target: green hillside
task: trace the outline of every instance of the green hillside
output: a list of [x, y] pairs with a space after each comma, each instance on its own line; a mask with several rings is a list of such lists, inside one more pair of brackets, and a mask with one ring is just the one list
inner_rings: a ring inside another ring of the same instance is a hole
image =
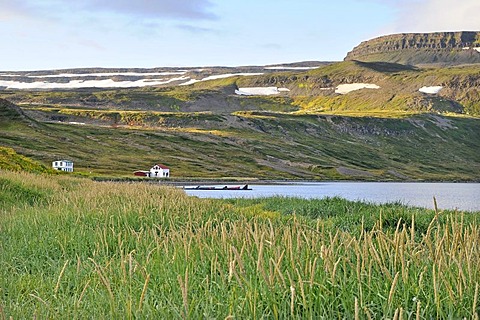
[[[222, 178], [300, 179], [425, 180], [480, 180], [480, 66], [474, 65], [443, 68], [422, 68], [382, 62], [345, 61], [326, 65], [314, 70], [279, 72], [256, 76], [235, 77], [195, 83], [189, 86], [154, 87], [109, 90], [93, 89], [38, 91], [10, 90], [0, 91], [0, 96], [16, 103], [21, 109], [2, 99], [0, 145], [13, 148], [18, 152], [48, 166], [53, 159], [66, 158], [74, 160], [77, 171], [85, 174], [131, 176], [133, 171], [147, 169], [154, 163], [163, 163], [171, 168], [173, 177]], [[290, 89], [275, 96], [239, 96], [234, 93], [237, 88], [273, 86]], [[379, 89], [361, 89], [342, 94], [335, 93], [337, 85], [358, 83], [375, 84]], [[419, 89], [425, 86], [442, 86], [438, 94], [421, 93]]]
[[[298, 107], [301, 112], [317, 112], [331, 113], [351, 111], [355, 112], [359, 111], [363, 113], [385, 111], [422, 112], [450, 112], [480, 116], [480, 64], [466, 66], [421, 68], [392, 63], [376, 62], [344, 61], [302, 73], [285, 73], [277, 75], [267, 75], [263, 77], [248, 77], [242, 78], [237, 81], [238, 86], [260, 86], [273, 85], [290, 89], [288, 96], [291, 100], [290, 104]], [[341, 95], [335, 93], [335, 89], [339, 84], [367, 83], [379, 85], [380, 89], [367, 89], [357, 90]], [[418, 90], [425, 86], [441, 86], [444, 88], [437, 94], [425, 94]]]
[[18, 154], [11, 148], [4, 147], [0, 147], [0, 169], [5, 170], [21, 172], [40, 173], [54, 172], [48, 168], [46, 166], [24, 156]]
[[424, 179], [433, 180], [480, 180], [480, 120], [473, 118], [444, 116], [431, 114], [419, 114], [401, 118], [384, 118], [262, 112], [252, 112], [240, 112], [225, 115], [172, 113], [165, 117], [159, 114], [144, 118], [135, 125], [119, 122], [115, 125], [56, 123], [44, 123], [38, 126], [19, 125], [1, 130], [0, 145], [10, 146], [22, 154], [48, 165], [55, 158], [69, 158], [75, 162], [76, 171], [94, 175], [118, 175], [131, 176], [133, 171], [150, 168], [152, 164], [160, 162], [170, 167], [173, 177], [192, 177], [215, 178], [223, 177], [327, 179], [404, 180]]

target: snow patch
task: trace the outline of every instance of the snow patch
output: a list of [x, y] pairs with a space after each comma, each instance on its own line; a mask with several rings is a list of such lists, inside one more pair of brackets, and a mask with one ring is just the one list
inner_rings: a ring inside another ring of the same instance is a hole
[[0, 80], [0, 87], [5, 87], [8, 89], [59, 89], [82, 88], [118, 88], [139, 87], [159, 85], [170, 83], [176, 81], [184, 81], [190, 78], [183, 76], [176, 78], [172, 78], [167, 80], [161, 79], [144, 79], [133, 81], [113, 81], [112, 79], [96, 80], [72, 80], [67, 83], [58, 83], [42, 81], [30, 82], [24, 82]]
[[424, 86], [418, 90], [421, 91], [419, 92], [430, 94], [438, 94], [441, 89], [443, 89], [443, 87], [441, 86]]
[[[183, 82], [179, 85], [187, 85], [202, 81], [212, 80], [238, 76], [250, 76], [261, 75], [264, 73], [232, 73], [228, 74], [212, 75], [199, 80], [190, 78], [184, 74], [189, 71], [183, 70], [172, 72], [144, 73], [134, 72], [112, 73], [97, 73], [69, 74], [65, 73], [61, 74], [41, 75], [29, 75], [1, 74], [0, 76], [9, 77], [24, 77], [33, 78], [38, 80], [31, 82], [26, 82], [7, 80], [0, 80], [0, 87], [4, 87], [8, 89], [61, 89], [84, 88], [117, 88], [140, 87], [160, 85], [168, 84], [174, 82]], [[175, 77], [168, 79], [140, 79], [133, 81], [115, 81], [111, 79], [91, 80], [73, 79], [66, 83], [49, 82], [47, 79], [41, 80], [39, 78], [81, 77], [87, 77], [91, 76], [100, 77], [111, 77], [120, 76], [156, 76], [160, 75], [165, 76], [179, 75], [179, 77]]]
[[335, 93], [341, 94], [345, 94], [350, 92], [353, 91], [366, 88], [367, 89], [377, 89], [381, 88], [379, 86], [375, 84], [359, 83], [355, 83], [351, 84], [342, 84], [337, 86], [335, 90]]
[[16, 74], [10, 74], [0, 73], [0, 76], [5, 77], [17, 77], [38, 78], [59, 78], [66, 77], [64, 78], [73, 77], [103, 77], [126, 76], [133, 76], [137, 77], [148, 76], [159, 76], [182, 75], [188, 72], [184, 70], [178, 70], [180, 71], [168, 72], [145, 73], [137, 72], [129, 72], [95, 73], [66, 73], [43, 75]]
[[475, 47], [477, 48], [472, 48], [478, 52], [480, 52], [480, 47]]
[[247, 96], [256, 95], [273, 95], [278, 94], [281, 92], [286, 92], [291, 91], [287, 88], [267, 87], [246, 87], [242, 88], [238, 88], [240, 89], [234, 91], [238, 95], [243, 95]]
[[162, 72], [152, 73], [130, 72], [106, 73], [85, 73], [81, 74], [67, 73], [47, 75], [27, 75], [27, 77], [32, 78], [46, 78], [69, 77], [101, 77], [124, 76], [140, 76], [138, 77], [147, 76], [159, 76], [178, 75], [182, 75], [186, 73], [186, 71], [177, 71], [173, 72]]

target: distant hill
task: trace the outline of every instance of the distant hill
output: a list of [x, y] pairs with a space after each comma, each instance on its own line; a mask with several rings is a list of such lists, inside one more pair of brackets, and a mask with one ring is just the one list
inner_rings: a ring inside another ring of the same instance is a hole
[[[124, 88], [52, 90], [46, 91], [8, 90], [0, 91], [0, 96], [20, 106], [27, 115], [39, 121], [87, 122], [81, 117], [86, 113], [80, 110], [117, 111], [192, 112], [209, 112], [217, 114], [227, 114], [238, 111], [251, 111], [255, 110], [311, 113], [315, 112], [332, 113], [350, 111], [360, 112], [383, 111], [428, 112], [451, 112], [476, 116], [480, 115], [480, 64], [434, 68], [425, 68], [386, 62], [343, 61], [329, 64], [312, 69], [283, 69], [279, 71], [247, 76], [237, 76], [235, 70], [227, 77], [198, 82], [182, 86], [173, 84], [169, 87]], [[271, 95], [241, 96], [235, 93], [240, 88], [273, 88], [286, 89]], [[352, 87], [361, 83], [378, 86], [378, 89], [361, 89], [342, 94], [337, 87], [348, 85]], [[139, 121], [112, 113], [101, 117], [113, 124], [120, 122], [138, 123]], [[431, 89], [437, 87], [442, 89], [435, 93], [424, 93], [419, 90], [424, 87]]]
[[368, 62], [377, 61], [414, 65], [438, 64], [439, 65], [456, 65], [463, 64], [480, 63], [480, 32], [476, 31], [465, 31], [461, 32], [410, 33], [395, 34], [378, 37], [361, 43], [348, 53], [344, 60], [355, 60]]

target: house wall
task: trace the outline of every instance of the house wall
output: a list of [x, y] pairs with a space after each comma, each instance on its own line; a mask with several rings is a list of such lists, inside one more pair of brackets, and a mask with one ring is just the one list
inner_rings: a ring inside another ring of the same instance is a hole
[[150, 177], [159, 178], [165, 178], [169, 177], [169, 169], [164, 169], [160, 168], [156, 169], [154, 166], [150, 171]]
[[53, 161], [52, 164], [53, 169], [68, 172], [73, 172], [73, 162], [69, 161], [61, 160], [57, 161]]

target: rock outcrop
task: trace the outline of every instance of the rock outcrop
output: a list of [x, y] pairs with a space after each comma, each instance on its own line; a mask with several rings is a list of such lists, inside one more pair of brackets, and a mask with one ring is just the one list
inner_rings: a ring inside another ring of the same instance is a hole
[[370, 62], [377, 61], [416, 65], [432, 64], [449, 65], [480, 63], [480, 32], [465, 31], [463, 32], [410, 33], [397, 34], [378, 37], [361, 43], [348, 53], [344, 60], [354, 60]]

